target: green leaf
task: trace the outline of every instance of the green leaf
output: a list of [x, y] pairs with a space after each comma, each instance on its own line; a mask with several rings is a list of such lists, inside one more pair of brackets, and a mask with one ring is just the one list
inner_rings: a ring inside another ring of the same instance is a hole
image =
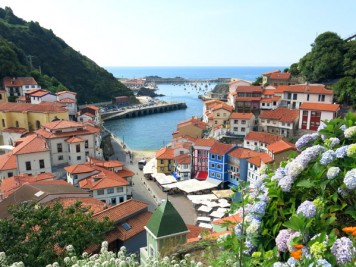
[[305, 219], [302, 218], [295, 214], [293, 214], [290, 219], [290, 220], [284, 223], [283, 225], [293, 230], [298, 231], [302, 231], [304, 228], [305, 223]]
[[295, 185], [299, 187], [310, 188], [315, 186], [315, 182], [313, 180], [305, 179], [300, 181]]

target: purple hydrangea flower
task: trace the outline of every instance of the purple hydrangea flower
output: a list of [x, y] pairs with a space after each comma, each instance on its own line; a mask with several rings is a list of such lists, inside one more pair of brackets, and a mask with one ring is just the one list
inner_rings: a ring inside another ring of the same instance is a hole
[[339, 174], [340, 170], [340, 168], [338, 167], [330, 167], [327, 172], [327, 177], [329, 180], [333, 179]]
[[344, 131], [348, 128], [344, 125], [343, 125], [339, 128], [343, 131]]
[[297, 149], [300, 151], [305, 147], [309, 145], [310, 145], [310, 143], [316, 140], [319, 136], [318, 134], [307, 134], [300, 137], [295, 144]]
[[293, 179], [289, 176], [284, 176], [280, 181], [279, 179], [278, 186], [281, 187], [282, 191], [285, 192], [290, 192], [292, 185], [294, 181], [294, 179]]
[[291, 257], [286, 261], [288, 262], [286, 262], [288, 266], [293, 267], [297, 266], [297, 260], [295, 258]]
[[335, 150], [335, 154], [337, 158], [344, 158], [347, 154], [347, 150], [349, 146], [347, 145], [345, 146], [341, 146], [343, 147], [338, 148]]
[[344, 237], [337, 239], [331, 248], [331, 251], [332, 253], [336, 258], [338, 264], [342, 265], [346, 263], [351, 262], [354, 253], [353, 249], [353, 245], [352, 241], [348, 238], [347, 237]]
[[356, 188], [356, 168], [353, 169], [347, 172], [344, 178], [344, 183], [348, 189], [352, 190]]
[[334, 137], [333, 137], [329, 139], [330, 141], [330, 147], [332, 148], [339, 144], [340, 142], [340, 140], [338, 138]]
[[309, 147], [303, 151], [300, 155], [297, 156], [295, 160], [296, 160], [302, 163], [305, 168], [309, 163], [310, 162], [316, 160], [318, 156], [320, 153], [325, 151], [325, 149], [324, 147], [319, 145], [314, 145], [316, 146]]
[[323, 122], [321, 122], [317, 130], [319, 132], [325, 128], [326, 126], [327, 125]]
[[297, 210], [297, 214], [301, 214], [305, 217], [307, 218], [311, 218], [315, 216], [316, 214], [316, 207], [314, 203], [310, 201], [306, 200], [299, 206]]
[[282, 167], [279, 167], [275, 172], [271, 179], [272, 181], [275, 180], [279, 181], [280, 180], [286, 175], [286, 169]]
[[265, 213], [266, 207], [267, 206], [266, 202], [262, 201], [259, 201], [255, 203], [250, 210], [250, 213], [253, 213], [249, 215], [251, 216], [251, 217], [257, 220], [261, 220], [261, 215], [262, 217]]
[[334, 151], [333, 150], [329, 150], [325, 152], [322, 155], [321, 160], [320, 158], [320, 163], [321, 165], [325, 165], [329, 164], [335, 159], [336, 155]]
[[243, 224], [239, 223], [237, 224], [236, 224], [235, 228], [234, 228], [236, 236], [241, 236], [242, 232], [241, 228], [242, 230], [242, 225]]
[[285, 263], [279, 262], [275, 262], [272, 267], [287, 267], [289, 266]]
[[340, 194], [342, 196], [346, 196], [350, 193], [346, 190], [341, 188], [338, 188], [338, 194]]
[[288, 250], [290, 252], [292, 252], [294, 249], [293, 245], [292, 247], [292, 242], [294, 238], [301, 236], [300, 232], [293, 232], [290, 236], [287, 242]]
[[283, 229], [281, 230], [280, 230], [275, 240], [277, 247], [278, 251], [283, 252], [288, 252], [288, 243], [291, 236], [295, 231], [287, 229]]

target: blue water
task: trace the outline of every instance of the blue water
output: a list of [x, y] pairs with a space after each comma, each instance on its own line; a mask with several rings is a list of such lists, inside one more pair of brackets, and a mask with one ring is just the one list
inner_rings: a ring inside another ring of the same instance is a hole
[[[176, 128], [177, 123], [192, 116], [202, 116], [202, 102], [197, 96], [202, 93], [191, 86], [182, 85], [160, 84], [158, 87], [157, 93], [166, 95], [158, 99], [169, 101], [181, 101], [186, 102], [188, 109], [182, 110], [174, 111], [127, 119], [121, 119], [105, 122], [105, 126], [112, 131], [123, 140], [131, 149], [138, 150], [157, 150], [171, 141], [172, 137], [172, 133]], [[276, 69], [284, 70], [284, 67], [107, 67], [107, 70], [112, 72], [115, 77], [137, 78], [152, 75], [156, 75], [162, 77], [182, 77], [188, 79], [206, 79], [234, 77], [249, 80], [254, 80], [264, 72]], [[205, 89], [205, 84], [198, 83], [197, 88]], [[212, 90], [215, 84], [210, 84], [207, 89]]]

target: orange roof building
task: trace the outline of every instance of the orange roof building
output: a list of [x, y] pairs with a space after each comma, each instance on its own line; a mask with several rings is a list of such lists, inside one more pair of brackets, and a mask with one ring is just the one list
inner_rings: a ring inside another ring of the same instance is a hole
[[174, 150], [173, 148], [165, 147], [163, 148], [162, 148], [156, 152], [157, 168], [157, 173], [162, 173], [169, 174], [174, 171]]
[[8, 153], [0, 155], [0, 180], [10, 177], [17, 174], [17, 162], [16, 157], [12, 152], [8, 152]]
[[279, 135], [263, 132], [250, 131], [246, 136], [244, 140], [244, 148], [246, 148], [257, 151], [262, 152], [266, 152], [267, 150], [267, 146], [273, 143], [282, 139], [283, 139], [283, 137]]

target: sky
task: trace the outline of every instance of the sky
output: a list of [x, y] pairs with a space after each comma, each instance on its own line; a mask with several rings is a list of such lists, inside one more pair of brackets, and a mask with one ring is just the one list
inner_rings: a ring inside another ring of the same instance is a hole
[[0, 7], [9, 6], [16, 15], [28, 21], [38, 21], [42, 27], [50, 29], [70, 46], [93, 60], [98, 64], [105, 67], [112, 66], [287, 66], [297, 61], [311, 49], [311, 45], [318, 34], [328, 31], [336, 32], [341, 37], [346, 37], [356, 32], [356, 0], [211, 0], [30, 0], [0, 0]]

